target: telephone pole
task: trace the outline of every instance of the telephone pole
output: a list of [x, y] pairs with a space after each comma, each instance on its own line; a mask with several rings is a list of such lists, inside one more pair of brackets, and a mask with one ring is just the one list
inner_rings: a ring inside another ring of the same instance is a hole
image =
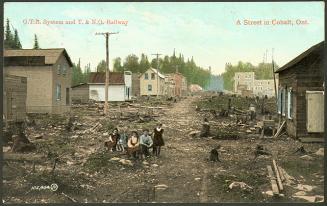
[[276, 101], [278, 101], [277, 98], [278, 100], [277, 96], [276, 81], [275, 75], [274, 62], [274, 55], [273, 57], [274, 52], [274, 48], [272, 48], [272, 69], [274, 81], [274, 85], [275, 95]]
[[94, 35], [104, 35], [106, 39], [106, 68], [105, 89], [105, 99], [104, 110], [104, 114], [107, 115], [108, 113], [109, 108], [108, 107], [108, 96], [109, 78], [109, 36], [113, 34], [118, 34], [118, 32], [99, 32]]
[[157, 54], [153, 54], [151, 55], [156, 55], [157, 61], [157, 99], [159, 95], [159, 56], [163, 54], [155, 53]]

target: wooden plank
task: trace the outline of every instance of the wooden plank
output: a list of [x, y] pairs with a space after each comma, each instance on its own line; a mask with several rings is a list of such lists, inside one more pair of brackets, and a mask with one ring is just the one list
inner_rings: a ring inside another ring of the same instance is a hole
[[6, 161], [23, 161], [40, 162], [44, 162], [44, 159], [45, 157], [41, 155], [21, 153], [3, 153], [3, 160]]
[[278, 165], [277, 164], [278, 171], [280, 175], [281, 181], [284, 182], [285, 181], [285, 177], [283, 171], [282, 173], [282, 168]]
[[274, 175], [272, 168], [269, 164], [267, 167], [267, 168], [269, 176], [271, 181], [272, 189], [274, 195], [278, 195], [279, 193], [279, 191], [275, 176]]
[[285, 119], [282, 124], [279, 128], [275, 135], [274, 134], [274, 138], [277, 138], [280, 134], [282, 130], [286, 123]]
[[324, 142], [324, 138], [317, 138], [303, 137], [305, 138], [300, 138], [300, 141], [304, 143], [323, 143]]
[[278, 186], [280, 191], [283, 191], [283, 187], [282, 183], [278, 169], [276, 161], [274, 159], [272, 160], [274, 169], [276, 175], [277, 181]]

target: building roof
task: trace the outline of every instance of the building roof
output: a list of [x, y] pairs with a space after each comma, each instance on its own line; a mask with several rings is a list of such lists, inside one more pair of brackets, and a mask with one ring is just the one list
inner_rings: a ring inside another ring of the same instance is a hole
[[279, 73], [280, 72], [288, 69], [295, 66], [296, 65], [304, 59], [310, 55], [314, 53], [321, 52], [323, 52], [324, 46], [324, 41], [321, 42], [313, 46], [301, 54], [296, 57], [292, 60], [277, 70], [276, 69], [275, 73]]
[[75, 85], [71, 86], [71, 88], [81, 87], [85, 85], [88, 85], [88, 83], [82, 83]]
[[[125, 84], [124, 77], [124, 73], [118, 72], [110, 72], [109, 75], [109, 85], [123, 85]], [[105, 72], [91, 72], [89, 78], [89, 84], [105, 84]]]
[[158, 69], [150, 68], [156, 75], [157, 73], [159, 77], [164, 78], [166, 78], [164, 77], [166, 76], [161, 73], [156, 70]]
[[56, 63], [62, 53], [63, 53], [66, 58], [68, 62], [71, 67], [73, 66], [73, 64], [67, 52], [64, 48], [52, 48], [48, 49], [5, 49], [4, 52], [4, 57], [23, 57], [32, 56], [45, 57], [45, 64], [48, 65], [52, 65]]

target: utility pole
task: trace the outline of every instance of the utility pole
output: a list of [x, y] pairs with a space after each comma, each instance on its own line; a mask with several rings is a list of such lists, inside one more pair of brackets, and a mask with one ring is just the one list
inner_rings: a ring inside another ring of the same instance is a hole
[[157, 54], [153, 54], [151, 55], [156, 55], [157, 61], [157, 99], [159, 95], [159, 56], [163, 54], [155, 53]]
[[118, 34], [118, 32], [104, 32], [100, 33], [96, 33], [96, 35], [104, 35], [106, 39], [106, 70], [105, 87], [105, 96], [104, 113], [106, 115], [108, 115], [108, 109], [109, 111], [108, 104], [108, 96], [109, 78], [109, 36], [113, 34]]
[[276, 103], [276, 105], [278, 100], [277, 96], [276, 81], [275, 75], [274, 71], [275, 73], [274, 66], [274, 59], [273, 54], [274, 52], [274, 48], [272, 48], [272, 69], [274, 81], [274, 87], [275, 93]]

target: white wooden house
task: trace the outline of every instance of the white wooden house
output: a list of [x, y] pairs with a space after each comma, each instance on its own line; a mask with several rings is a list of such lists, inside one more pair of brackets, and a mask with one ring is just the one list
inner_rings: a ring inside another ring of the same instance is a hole
[[[110, 72], [109, 75], [108, 99], [110, 101], [123, 101], [130, 100], [131, 98], [131, 93], [132, 81], [131, 77], [132, 73], [127, 71], [123, 73], [119, 72]], [[97, 101], [105, 101], [105, 72], [92, 72], [89, 78], [89, 82], [87, 83], [88, 87], [88, 91], [87, 95], [89, 95], [89, 99]], [[75, 86], [74, 88], [73, 86], [73, 92], [74, 94], [74, 90], [78, 90], [79, 86]]]

